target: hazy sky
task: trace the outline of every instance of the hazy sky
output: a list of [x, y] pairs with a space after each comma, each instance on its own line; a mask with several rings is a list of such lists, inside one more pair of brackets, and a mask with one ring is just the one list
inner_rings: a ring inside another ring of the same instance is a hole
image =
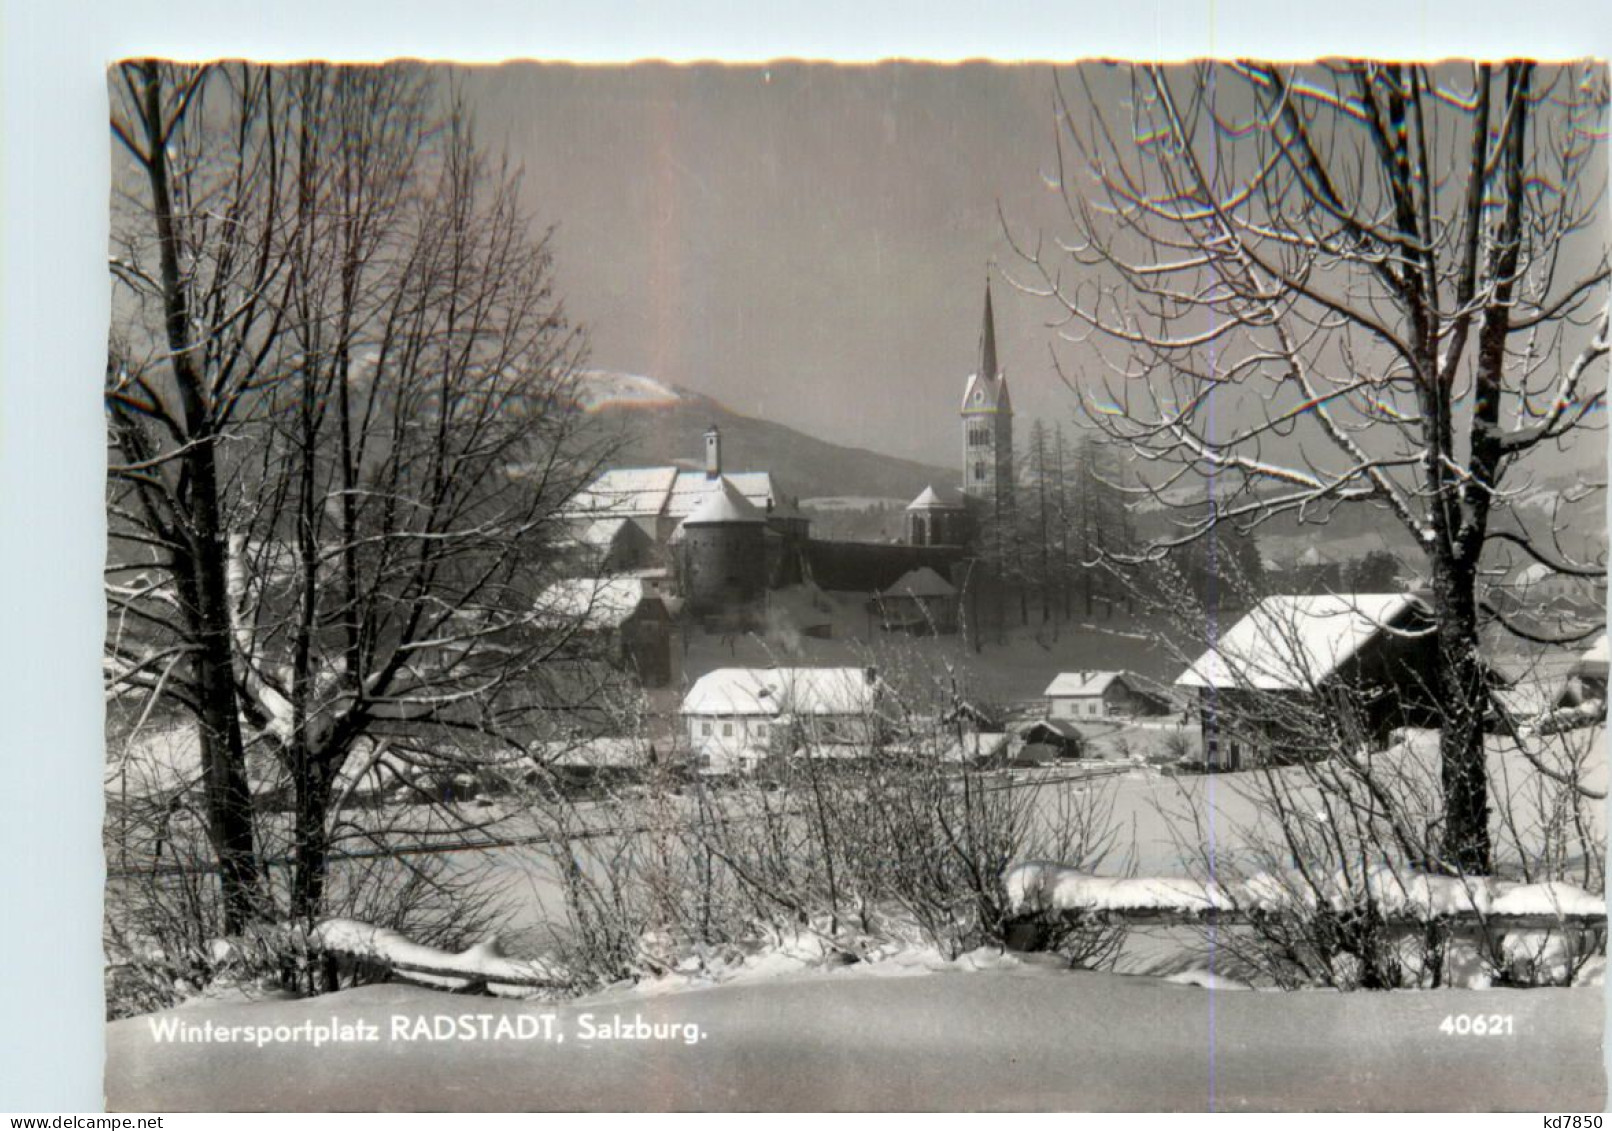
[[[559, 280], [572, 314], [591, 330], [594, 365], [651, 375], [710, 394], [740, 412], [766, 416], [820, 437], [951, 466], [958, 457], [958, 400], [976, 359], [985, 273], [992, 263], [1013, 270], [997, 205], [1017, 235], [1054, 230], [1060, 203], [1047, 178], [1055, 167], [1051, 72], [1043, 67], [882, 65], [862, 68], [774, 63], [770, 66], [590, 67], [515, 65], [473, 72], [464, 80], [486, 142], [524, 163], [530, 204], [543, 220], [555, 223]], [[1068, 420], [1075, 405], [1049, 364], [1048, 307], [1014, 290], [993, 270], [999, 353], [1024, 430], [1032, 416]]]
[[[593, 365], [660, 378], [714, 396], [740, 412], [774, 419], [823, 438], [952, 467], [958, 463], [958, 405], [966, 377], [975, 368], [985, 276], [992, 276], [999, 358], [1009, 377], [1022, 453], [1031, 419], [1072, 423], [1077, 405], [1050, 360], [1059, 308], [1011, 285], [1033, 277], [1007, 238], [1029, 247], [1072, 237], [1059, 192], [1053, 70], [1039, 65], [888, 63], [870, 66], [775, 63], [766, 65], [608, 66], [517, 64], [459, 72], [487, 144], [524, 166], [529, 206], [542, 223], [554, 223], [559, 285], [572, 313], [591, 332]], [[1123, 123], [1127, 85], [1088, 70], [1106, 117]], [[1066, 373], [1097, 368], [1098, 354], [1057, 342]], [[1605, 220], [1566, 261], [1601, 254]], [[1556, 453], [1541, 453], [1541, 470], [1567, 466]], [[1077, 102], [1080, 82], [1066, 69], [1065, 90]], [[1574, 458], [1599, 456], [1599, 441]], [[1445, 77], [1460, 88], [1466, 71]]]

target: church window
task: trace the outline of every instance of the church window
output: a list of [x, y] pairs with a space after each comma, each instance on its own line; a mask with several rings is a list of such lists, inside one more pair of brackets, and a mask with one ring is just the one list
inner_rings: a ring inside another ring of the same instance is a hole
[[985, 479], [985, 465], [983, 461], [978, 461], [974, 467], [974, 477], [975, 481], [980, 482]]

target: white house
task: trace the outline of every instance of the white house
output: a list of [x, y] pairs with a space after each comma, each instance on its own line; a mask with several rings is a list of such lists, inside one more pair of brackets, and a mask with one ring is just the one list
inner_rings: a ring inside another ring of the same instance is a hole
[[1060, 673], [1045, 690], [1048, 718], [1056, 720], [1123, 718], [1167, 713], [1169, 706], [1162, 698], [1143, 689], [1135, 677], [1126, 672], [1083, 670]]
[[791, 754], [805, 748], [815, 756], [853, 756], [868, 753], [877, 735], [881, 685], [873, 669], [840, 667], [832, 668], [720, 668], [699, 678], [685, 696], [682, 709], [692, 750], [700, 770], [713, 773], [749, 772], [768, 754]]

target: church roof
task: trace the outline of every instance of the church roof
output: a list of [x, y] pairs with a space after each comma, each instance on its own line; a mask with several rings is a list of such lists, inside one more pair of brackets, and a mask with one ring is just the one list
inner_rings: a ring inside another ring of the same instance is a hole
[[980, 342], [979, 368], [966, 384], [962, 407], [962, 412], [1012, 412], [1005, 378], [998, 364], [997, 357], [993, 307], [989, 281], [987, 276]]

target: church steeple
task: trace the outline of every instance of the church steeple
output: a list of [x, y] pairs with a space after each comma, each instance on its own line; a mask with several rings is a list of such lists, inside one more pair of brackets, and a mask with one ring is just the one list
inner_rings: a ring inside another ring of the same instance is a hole
[[967, 380], [961, 410], [963, 433], [964, 492], [975, 500], [988, 500], [998, 514], [1011, 511], [1014, 476], [1012, 449], [1012, 409], [1005, 377], [998, 364], [992, 295], [987, 273], [982, 325], [980, 330], [978, 370]]
[[995, 380], [999, 373], [997, 363], [994, 321], [989, 275], [986, 276], [983, 320], [981, 334], [979, 377], [985, 380]]

